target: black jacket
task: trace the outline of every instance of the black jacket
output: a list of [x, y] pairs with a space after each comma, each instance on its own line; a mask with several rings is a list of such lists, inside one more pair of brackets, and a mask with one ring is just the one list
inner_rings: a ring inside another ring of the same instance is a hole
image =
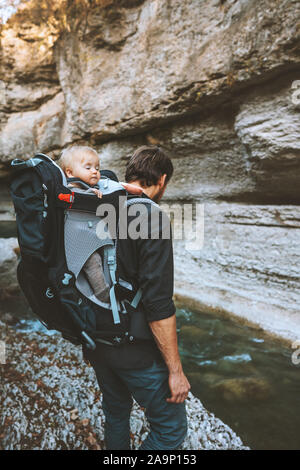
[[[145, 212], [143, 216], [130, 214], [130, 207], [128, 211], [127, 225], [128, 230], [126, 239], [119, 238], [117, 244], [117, 254], [118, 276], [124, 280], [130, 282], [136, 289], [142, 287], [143, 291], [141, 300], [138, 307], [146, 317], [148, 322], [165, 319], [175, 314], [175, 307], [172, 299], [173, 293], [173, 253], [171, 231], [169, 219], [164, 216], [158, 207], [145, 203]], [[115, 347], [98, 343], [96, 352], [84, 351], [84, 354], [88, 359], [92, 356], [115, 367], [131, 369], [150, 367], [154, 359], [163, 360], [154, 340], [135, 341], [131, 344], [126, 344]], [[142, 238], [132, 239], [130, 228], [132, 223], [138, 225], [143, 233], [148, 230], [148, 238]], [[111, 323], [111, 315], [103, 315], [102, 321]], [[159, 223], [154, 223], [152, 218], [153, 213], [160, 217]], [[100, 323], [97, 329], [101, 327]]]

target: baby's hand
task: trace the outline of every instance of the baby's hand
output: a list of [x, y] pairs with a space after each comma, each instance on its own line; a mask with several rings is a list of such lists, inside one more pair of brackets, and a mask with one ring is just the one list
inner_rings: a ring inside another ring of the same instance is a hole
[[120, 182], [120, 183], [129, 193], [138, 195], [142, 194], [143, 190], [143, 189], [138, 186], [128, 183]]
[[103, 195], [101, 191], [95, 188], [91, 188], [95, 194], [96, 194], [98, 198], [102, 198]]

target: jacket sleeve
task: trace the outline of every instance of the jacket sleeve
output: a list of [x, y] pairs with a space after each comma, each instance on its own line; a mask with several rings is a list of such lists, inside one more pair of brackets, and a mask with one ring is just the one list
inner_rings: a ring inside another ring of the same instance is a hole
[[174, 272], [173, 259], [173, 252], [171, 228], [169, 219], [167, 218], [168, 230], [164, 232], [160, 224], [156, 234], [152, 233], [152, 238], [144, 239], [139, 239], [138, 267], [139, 285], [142, 289], [142, 296], [141, 301], [148, 320], [150, 322], [164, 319], [174, 315], [176, 310], [172, 299], [173, 295]]

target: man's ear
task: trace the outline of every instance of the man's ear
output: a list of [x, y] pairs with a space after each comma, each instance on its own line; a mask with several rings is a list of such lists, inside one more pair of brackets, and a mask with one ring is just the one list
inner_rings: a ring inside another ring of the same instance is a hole
[[158, 184], [160, 187], [164, 187], [165, 185], [167, 175], [166, 174], [162, 174], [164, 175], [161, 175], [160, 180], [159, 178]]

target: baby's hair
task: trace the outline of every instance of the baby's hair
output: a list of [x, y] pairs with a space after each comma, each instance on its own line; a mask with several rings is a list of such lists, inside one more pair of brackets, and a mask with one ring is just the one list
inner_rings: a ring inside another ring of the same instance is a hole
[[72, 146], [63, 150], [59, 159], [57, 163], [62, 169], [65, 173], [67, 167], [68, 168], [73, 168], [73, 164], [75, 159], [77, 159], [81, 157], [85, 154], [87, 153], [91, 153], [95, 155], [99, 160], [99, 156], [98, 154], [93, 148], [86, 146]]

